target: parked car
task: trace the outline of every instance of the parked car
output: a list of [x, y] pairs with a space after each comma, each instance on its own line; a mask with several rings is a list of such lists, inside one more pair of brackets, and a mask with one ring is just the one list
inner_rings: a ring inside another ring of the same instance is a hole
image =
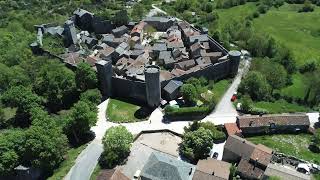
[[236, 99], [237, 101], [237, 92], [234, 92], [231, 98], [231, 100], [233, 103]]

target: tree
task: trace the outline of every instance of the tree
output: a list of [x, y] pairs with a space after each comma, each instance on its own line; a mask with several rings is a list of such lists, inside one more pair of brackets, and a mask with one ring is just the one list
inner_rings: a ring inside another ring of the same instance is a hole
[[242, 105], [241, 103], [241, 110], [245, 113], [250, 113], [251, 109], [252, 109], [252, 105], [253, 103], [250, 97], [251, 96], [245, 95], [241, 98]]
[[58, 110], [63, 107], [68, 107], [74, 102], [76, 94], [75, 74], [70, 70], [61, 64], [56, 63], [58, 62], [54, 62], [46, 65], [42, 67], [40, 71], [35, 80], [34, 87], [35, 92], [40, 95], [44, 97], [47, 101], [47, 105], [50, 109], [50, 110], [54, 112]]
[[144, 13], [143, 5], [139, 3], [136, 3], [132, 8], [131, 16], [134, 17], [135, 20], [139, 20], [143, 17]]
[[25, 135], [24, 131], [16, 129], [10, 129], [0, 134], [0, 174], [3, 175], [7, 175], [11, 173], [15, 167], [19, 165], [21, 161], [24, 151], [25, 151], [24, 147], [25, 139]]
[[67, 134], [74, 137], [77, 143], [79, 143], [81, 139], [82, 138], [90, 131], [90, 127], [94, 125], [96, 123], [97, 119], [97, 110], [93, 111], [92, 111], [88, 103], [82, 101], [78, 101], [71, 109], [71, 112], [69, 117], [68, 120], [66, 128]]
[[187, 104], [194, 104], [196, 101], [197, 95], [197, 91], [194, 85], [190, 84], [185, 84], [181, 87], [180, 91], [183, 97]]
[[184, 127], [184, 129], [185, 133], [190, 132], [196, 131], [197, 130], [201, 127], [205, 129], [210, 130], [213, 136], [213, 139], [216, 140], [220, 140], [224, 138], [225, 138], [225, 134], [221, 131], [211, 122], [205, 122], [193, 121], [193, 123], [189, 123], [189, 126]]
[[14, 86], [9, 89], [3, 94], [2, 98], [2, 102], [6, 105], [12, 107], [17, 107], [16, 121], [17, 125], [21, 126], [22, 127], [28, 126], [30, 123], [29, 119], [30, 117], [30, 112], [32, 108], [38, 107], [42, 107], [42, 102], [43, 102], [42, 98], [32, 92], [30, 88], [25, 87], [21, 86]]
[[283, 46], [279, 46], [276, 54], [274, 60], [275, 61], [283, 65], [289, 74], [291, 74], [295, 72], [297, 68], [296, 65], [296, 63], [291, 52], [288, 48]]
[[190, 132], [185, 133], [182, 142], [180, 146], [180, 150], [182, 154], [183, 155], [187, 158], [195, 162], [200, 159], [206, 158], [208, 154], [209, 153], [213, 143], [213, 136], [210, 130], [202, 127], [201, 126], [198, 130]]
[[129, 155], [131, 146], [132, 146], [133, 140], [133, 135], [123, 126], [115, 126], [117, 127], [112, 127], [108, 129], [103, 139], [104, 152], [103, 153], [100, 160], [100, 163], [102, 166], [110, 168], [115, 166], [116, 164], [120, 163]]
[[118, 11], [114, 16], [113, 19], [113, 23], [117, 25], [115, 26], [127, 25], [129, 21], [129, 18], [126, 10], [122, 10]]
[[282, 65], [277, 63], [272, 62], [267, 64], [269, 65], [263, 68], [263, 73], [265, 76], [269, 84], [271, 85], [272, 89], [279, 89], [283, 88], [286, 84], [288, 75], [285, 69]]
[[255, 71], [252, 71], [248, 73], [241, 82], [239, 86], [239, 92], [243, 94], [248, 94], [254, 100], [267, 100], [270, 98], [271, 94], [271, 88], [266, 79], [264, 75], [259, 72]]
[[76, 84], [77, 88], [81, 91], [85, 91], [88, 89], [92, 89], [98, 86], [97, 85], [98, 80], [95, 71], [91, 68], [89, 64], [87, 63], [81, 62], [83, 63], [78, 64], [77, 69], [75, 75]]
[[80, 95], [80, 100], [88, 103], [88, 104], [92, 103], [94, 106], [99, 104], [101, 102], [102, 96], [99, 90], [97, 89], [90, 89], [84, 92]]
[[67, 150], [68, 145], [66, 136], [62, 132], [61, 128], [49, 122], [47, 123], [50, 124], [46, 129], [45, 126], [32, 126], [28, 129], [26, 133], [25, 152], [24, 159], [28, 162], [34, 167], [42, 169], [46, 173], [50, 173], [56, 167], [64, 160], [63, 156], [64, 156]]

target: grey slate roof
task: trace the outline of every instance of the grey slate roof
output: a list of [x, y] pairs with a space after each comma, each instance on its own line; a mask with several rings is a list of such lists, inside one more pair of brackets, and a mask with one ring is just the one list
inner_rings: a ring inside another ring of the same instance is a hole
[[161, 17], [157, 17], [153, 16], [154, 17], [146, 17], [144, 20], [145, 22], [152, 21], [160, 22], [165, 23], [166, 22], [173, 21], [173, 18], [163, 17], [159, 16]]
[[163, 60], [167, 59], [172, 58], [171, 56], [171, 52], [169, 51], [161, 51], [159, 54], [159, 60]]
[[230, 135], [232, 136], [229, 136], [224, 147], [224, 149], [226, 149], [236, 154], [240, 157], [247, 159], [249, 159], [251, 155], [255, 148], [255, 145], [249, 141], [246, 140], [242, 138], [235, 135]]
[[165, 43], [155, 43], [153, 46], [153, 50], [158, 51], [163, 51], [167, 50], [167, 47]]
[[169, 155], [167, 155], [163, 153], [157, 152], [153, 152], [150, 156], [141, 173], [141, 180], [191, 180], [193, 176], [195, 170], [195, 166], [177, 159]]
[[197, 35], [191, 36], [189, 37], [189, 41], [190, 43], [194, 43], [196, 41], [200, 42], [204, 42], [209, 41], [209, 39], [207, 35], [203, 34], [201, 35]]
[[163, 90], [169, 93], [169, 94], [173, 92], [183, 85], [183, 82], [175, 80], [170, 80], [168, 84], [163, 88]]
[[92, 15], [94, 14], [90, 12], [83, 9], [78, 9], [76, 10], [75, 10], [73, 14], [78, 16], [81, 17], [86, 14], [88, 14]]

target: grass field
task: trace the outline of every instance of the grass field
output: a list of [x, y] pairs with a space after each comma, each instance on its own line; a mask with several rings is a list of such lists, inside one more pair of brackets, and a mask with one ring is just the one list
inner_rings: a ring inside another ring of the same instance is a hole
[[306, 107], [298, 105], [298, 104], [293, 103], [289, 103], [284, 100], [277, 100], [279, 101], [271, 102], [263, 102], [265, 101], [255, 102], [253, 105], [254, 107], [259, 108], [265, 109], [269, 111], [269, 113], [275, 114], [278, 113], [285, 113], [302, 112], [306, 112], [310, 111], [310, 109]]
[[126, 102], [120, 100], [114, 99], [110, 99], [107, 109], [107, 117], [113, 122], [123, 123], [141, 121], [146, 119], [147, 118], [143, 118], [137, 117], [141, 108], [140, 106]]
[[68, 151], [66, 156], [66, 160], [65, 160], [60, 164], [59, 168], [55, 170], [52, 176], [47, 179], [49, 180], [60, 180], [64, 178], [64, 176], [66, 176], [68, 172], [74, 164], [77, 157], [81, 152], [83, 150], [86, 148], [87, 144], [85, 144], [76, 148], [72, 148]]
[[306, 134], [300, 134], [296, 135], [269, 135], [246, 138], [247, 139], [257, 144], [260, 143], [265, 145], [279, 152], [281, 152], [288, 155], [292, 155], [299, 158], [306, 160], [315, 162], [320, 163], [320, 158], [319, 154], [311, 152], [308, 148], [308, 145], [309, 147], [311, 141], [312, 135]]
[[285, 4], [278, 9], [272, 8], [274, 9], [269, 10], [267, 14], [262, 15], [258, 18], [254, 20], [254, 27], [257, 32], [263, 32], [268, 34], [291, 49], [298, 65], [302, 65], [309, 60], [314, 59], [320, 61], [320, 20], [320, 8], [316, 7], [314, 12], [306, 13], [297, 13], [298, 8], [302, 5], [293, 5]]
[[221, 31], [221, 28], [225, 26], [226, 24], [230, 23], [230, 20], [235, 20], [239, 22], [240, 22], [244, 21], [245, 17], [252, 14], [252, 13], [256, 11], [257, 8], [256, 3], [252, 2], [249, 2], [244, 5], [237, 6], [227, 9], [218, 9], [216, 10], [219, 16], [218, 27]]

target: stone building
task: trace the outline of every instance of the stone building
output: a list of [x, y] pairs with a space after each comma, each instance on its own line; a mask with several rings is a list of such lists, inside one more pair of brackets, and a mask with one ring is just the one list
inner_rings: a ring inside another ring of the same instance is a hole
[[310, 126], [310, 122], [308, 116], [304, 114], [280, 114], [278, 115], [273, 115], [251, 116], [238, 116], [236, 121], [238, 126], [241, 130], [243, 135], [248, 134], [246, 135], [259, 134], [273, 133], [286, 132], [301, 132], [299, 131], [306, 132]]

